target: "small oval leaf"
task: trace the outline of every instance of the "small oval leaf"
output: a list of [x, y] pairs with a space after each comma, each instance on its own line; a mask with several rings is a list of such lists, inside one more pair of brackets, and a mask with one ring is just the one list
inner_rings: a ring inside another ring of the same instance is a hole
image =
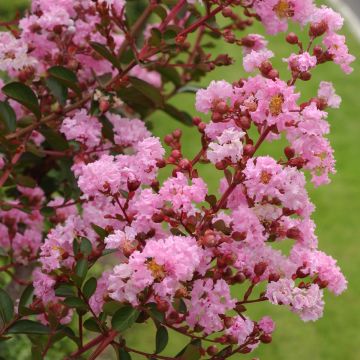
[[4, 101], [6, 102], [0, 102], [0, 119], [4, 124], [8, 132], [14, 132], [16, 129], [16, 116], [15, 112], [8, 102]]
[[13, 324], [7, 331], [8, 334], [31, 334], [46, 335], [50, 333], [50, 328], [38, 322], [30, 320], [19, 320]]
[[2, 92], [7, 96], [12, 99], [18, 102], [34, 113], [39, 120], [41, 117], [41, 112], [39, 104], [37, 97], [31, 88], [19, 82], [13, 82], [6, 85], [2, 88]]
[[138, 317], [140, 313], [137, 309], [135, 309], [130, 306], [124, 306], [115, 313], [112, 319], [112, 328], [120, 332], [124, 331], [129, 328], [134, 324]]
[[156, 338], [156, 349], [155, 353], [157, 354], [162, 352], [166, 347], [168, 343], [169, 338], [167, 329], [163, 326], [161, 326], [157, 329]]

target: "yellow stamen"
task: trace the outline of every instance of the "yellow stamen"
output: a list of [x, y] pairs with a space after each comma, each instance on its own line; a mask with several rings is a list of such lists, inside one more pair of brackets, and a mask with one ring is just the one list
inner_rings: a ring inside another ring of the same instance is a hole
[[284, 103], [284, 98], [282, 94], [278, 94], [274, 96], [270, 99], [269, 109], [272, 116], [278, 116], [282, 111], [282, 106]]

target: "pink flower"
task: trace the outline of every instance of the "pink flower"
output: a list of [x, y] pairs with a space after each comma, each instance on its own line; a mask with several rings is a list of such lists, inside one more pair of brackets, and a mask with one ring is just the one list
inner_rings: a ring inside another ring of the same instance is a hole
[[323, 5], [319, 8], [315, 8], [311, 16], [310, 22], [311, 20], [312, 25], [318, 25], [324, 23], [326, 27], [326, 31], [330, 33], [333, 33], [339, 31], [343, 26], [344, 20], [342, 16], [331, 8], [327, 7]]
[[288, 26], [288, 18], [298, 22], [302, 25], [308, 24], [315, 7], [312, 0], [301, 0], [297, 1], [289, 0], [255, 0], [254, 5], [253, 5], [256, 12], [260, 17], [268, 33], [273, 35], [279, 32], [286, 31]]
[[244, 320], [244, 318], [240, 316], [235, 316], [237, 317], [232, 318], [234, 322], [232, 326], [229, 328], [225, 330], [225, 333], [232, 336], [237, 339], [238, 345], [240, 345], [244, 344], [246, 340], [253, 331], [254, 327], [254, 323], [249, 319], [246, 316]]
[[97, 281], [97, 285], [95, 293], [93, 294], [89, 300], [89, 304], [93, 312], [97, 315], [99, 315], [102, 311], [103, 306], [105, 302], [105, 300], [107, 293], [107, 289], [109, 285], [109, 280], [110, 272], [106, 271], [101, 276], [99, 280]]
[[258, 51], [262, 50], [267, 47], [268, 42], [262, 35], [258, 34], [249, 34], [243, 38], [242, 39], [241, 43], [243, 47], [244, 55], [247, 55], [251, 53], [251, 51]]
[[241, 159], [243, 151], [243, 147], [242, 138], [244, 137], [245, 133], [234, 128], [231, 128], [224, 131], [221, 135], [217, 137], [217, 142], [212, 142], [209, 144], [209, 148], [207, 152], [207, 157], [211, 162], [215, 164], [225, 159], [229, 159], [233, 163], [237, 162]]
[[187, 323], [192, 327], [199, 325], [203, 327], [205, 334], [210, 334], [216, 331], [222, 330], [224, 326], [219, 315], [223, 315], [228, 311], [234, 308], [236, 301], [231, 298], [230, 290], [228, 284], [223, 279], [219, 279], [215, 284], [212, 279], [208, 279], [204, 280], [200, 279], [195, 281], [191, 293], [190, 298], [187, 302], [187, 305], [189, 313], [186, 319]]
[[115, 232], [104, 239], [105, 244], [107, 249], [117, 249], [122, 248], [128, 244], [131, 244], [135, 239], [135, 237], [137, 233], [132, 227], [126, 226], [124, 230], [125, 231], [119, 230], [115, 230]]
[[136, 306], [138, 302], [137, 296], [146, 288], [152, 285], [154, 290], [155, 294], [171, 301], [176, 291], [182, 286], [181, 282], [191, 280], [195, 270], [200, 263], [201, 257], [201, 250], [196, 243], [195, 239], [190, 237], [181, 237], [171, 236], [167, 238], [158, 240], [149, 240], [143, 250], [134, 252], [130, 257], [128, 263], [115, 266], [109, 278], [109, 296], [114, 299], [120, 301], [128, 301]]
[[42, 271], [38, 268], [34, 270], [32, 275], [33, 277], [34, 294], [35, 294], [37, 298], [41, 299], [44, 304], [45, 304], [56, 301], [56, 298], [54, 288], [56, 281], [51, 276], [41, 272]]
[[225, 81], [212, 81], [209, 86], [205, 89], [198, 90], [196, 94], [196, 102], [195, 106], [197, 111], [207, 114], [213, 107], [215, 103], [222, 100], [227, 101], [231, 97], [233, 93], [233, 89], [231, 84], [230, 84]]
[[141, 141], [151, 136], [151, 134], [146, 128], [144, 122], [138, 119], [132, 119], [124, 118], [116, 114], [109, 113], [106, 117], [110, 120], [114, 127], [114, 139], [116, 144], [127, 147], [128, 146], [132, 146]]
[[191, 181], [192, 185], [189, 185], [189, 180], [183, 173], [177, 172], [176, 177], [172, 177], [165, 181], [159, 193], [162, 200], [165, 202], [167, 201], [171, 203], [173, 208], [175, 211], [180, 210], [184, 212], [189, 212], [193, 210], [193, 202], [198, 203], [203, 202], [207, 193], [207, 187], [204, 181], [200, 178], [193, 178]]
[[305, 72], [306, 72], [315, 67], [317, 63], [317, 59], [316, 56], [312, 56], [307, 52], [305, 52], [299, 55], [297, 54], [293, 54], [288, 58], [283, 60], [288, 63], [290, 69], [294, 71]]
[[350, 64], [355, 61], [355, 57], [349, 53], [348, 48], [345, 42], [345, 36], [332, 33], [325, 36], [323, 42], [327, 47], [329, 52], [332, 56], [333, 60], [336, 64], [340, 65], [341, 69], [347, 74], [350, 74], [353, 70]]
[[272, 304], [281, 305], [288, 305], [292, 311], [298, 314], [303, 321], [314, 321], [318, 319], [322, 316], [324, 304], [323, 299], [323, 293], [317, 284], [311, 284], [309, 288], [302, 288], [296, 287], [294, 281], [287, 279], [281, 279], [276, 282], [270, 282], [267, 287], [266, 295]]
[[275, 324], [273, 320], [268, 316], [264, 316], [258, 323], [259, 326], [261, 330], [268, 334], [270, 334], [274, 332], [275, 328]]
[[261, 49], [263, 50], [256, 51], [252, 50], [249, 54], [244, 57], [243, 61], [243, 65], [246, 72], [251, 72], [258, 68], [260, 68], [262, 64], [266, 61], [267, 61], [275, 55], [272, 51], [265, 49]]
[[319, 98], [324, 101], [327, 105], [328, 106], [334, 108], [339, 108], [341, 103], [341, 97], [336, 94], [332, 83], [328, 82], [322, 81], [319, 88], [318, 93], [318, 98]]
[[89, 148], [99, 145], [101, 138], [101, 132], [102, 126], [100, 122], [94, 117], [88, 115], [87, 110], [83, 109], [74, 114], [72, 117], [65, 118], [62, 123], [60, 131], [63, 133], [68, 140], [76, 140], [80, 142], [85, 144]]

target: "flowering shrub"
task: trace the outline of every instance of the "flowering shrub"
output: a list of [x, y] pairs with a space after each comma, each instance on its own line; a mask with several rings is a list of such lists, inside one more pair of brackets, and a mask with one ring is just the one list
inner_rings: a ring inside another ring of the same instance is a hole
[[[302, 102], [295, 83], [311, 80], [312, 71], [325, 62], [335, 62], [346, 73], [350, 73], [353, 56], [349, 54], [344, 37], [338, 33], [344, 23], [342, 17], [327, 6], [317, 7], [312, 0], [219, 0], [189, 1], [59, 0], [55, 3], [47, 0], [33, 0], [29, 13], [22, 19], [0, 24], [6, 28], [0, 35], [0, 69], [6, 73], [0, 100], [1, 153], [0, 162], [1, 272], [10, 279], [0, 291], [1, 341], [15, 334], [27, 334], [31, 340], [33, 359], [44, 358], [53, 345], [66, 336], [78, 346], [66, 359], [76, 359], [85, 354], [95, 360], [111, 345], [121, 359], [130, 359], [132, 353], [151, 359], [226, 359], [237, 353], [247, 354], [263, 343], [270, 343], [275, 326], [272, 318], [250, 319], [246, 308], [262, 302], [286, 307], [305, 321], [314, 321], [322, 316], [324, 307], [323, 292], [327, 289], [338, 296], [346, 289], [347, 283], [334, 259], [319, 250], [312, 214], [314, 210], [305, 186], [307, 172], [314, 186], [326, 185], [335, 169], [333, 151], [326, 136], [329, 132], [326, 108], [338, 108], [341, 101], [330, 82], [322, 82], [312, 98]], [[148, 129], [146, 119], [156, 109], [187, 125], [192, 125], [201, 137], [198, 154], [191, 160], [183, 156], [182, 132], [176, 129], [163, 139], [169, 150]], [[243, 51], [243, 67], [251, 76], [237, 79], [231, 84], [222, 80], [211, 82], [207, 88], [197, 88], [195, 84], [216, 67], [230, 65], [233, 59], [227, 54], [212, 56], [207, 50], [210, 34], [214, 41], [224, 41]], [[284, 60], [289, 70], [282, 78], [270, 60], [276, 55], [268, 49], [265, 38], [257, 34], [239, 35], [256, 21], [260, 21], [270, 35], [287, 31], [289, 21], [301, 24], [302, 40], [293, 32], [286, 34], [286, 41], [293, 52]], [[146, 352], [128, 346], [124, 333], [135, 323], [154, 323], [155, 348]], [[177, 93], [196, 91], [195, 109], [205, 116], [192, 118], [187, 112], [167, 102]], [[209, 192], [206, 178], [200, 177], [199, 162], [223, 175], [216, 195]], [[260, 156], [258, 152], [263, 142], [286, 139], [283, 157]], [[169, 337], [168, 328], [189, 338], [189, 344], [177, 355], [166, 349]], [[160, 183], [158, 170], [169, 167], [171, 175]], [[285, 241], [291, 245], [287, 254], [275, 245]], [[19, 277], [18, 270], [25, 267], [28, 276]]]

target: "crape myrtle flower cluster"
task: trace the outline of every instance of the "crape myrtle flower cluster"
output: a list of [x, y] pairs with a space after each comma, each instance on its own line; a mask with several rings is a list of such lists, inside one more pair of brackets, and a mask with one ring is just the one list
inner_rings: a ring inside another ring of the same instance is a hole
[[[70, 339], [75, 349], [67, 358], [74, 359], [86, 354], [94, 360], [111, 345], [122, 359], [130, 359], [132, 353], [151, 359], [226, 359], [235, 354], [246, 354], [271, 341], [276, 324], [268, 315], [253, 320], [246, 309], [266, 302], [287, 308], [305, 321], [315, 321], [322, 317], [324, 309], [323, 292], [327, 290], [339, 296], [346, 288], [347, 282], [335, 260], [319, 249], [312, 214], [315, 208], [306, 189], [306, 174], [315, 187], [327, 184], [335, 170], [334, 152], [327, 137], [330, 131], [327, 108], [339, 108], [341, 101], [332, 84], [326, 81], [312, 85], [313, 97], [301, 103], [297, 82], [311, 80], [313, 72], [324, 63], [333, 62], [349, 75], [353, 59], [340, 32], [344, 22], [342, 16], [326, 6], [317, 7], [312, 0], [214, 0], [192, 1], [59, 0], [55, 4], [46, 0], [34, 0], [24, 18], [0, 24], [5, 28], [0, 34], [0, 70], [6, 73], [0, 96], [1, 143], [0, 150], [0, 251], [4, 289], [0, 291], [1, 338], [7, 339], [12, 334], [28, 334], [33, 342], [32, 354], [37, 358], [50, 355], [54, 344], [64, 338]], [[162, 140], [151, 134], [149, 116], [157, 110], [165, 112], [169, 117], [191, 126], [200, 140], [195, 158], [186, 158], [188, 144], [182, 142], [182, 130], [176, 129]], [[229, 54], [212, 55], [206, 48], [224, 40], [243, 53], [243, 78], [213, 81], [204, 89], [195, 84], [218, 66], [229, 66], [234, 62]], [[305, 41], [293, 32], [283, 34], [289, 49], [289, 57], [282, 59], [288, 71], [281, 74], [270, 60], [276, 56], [263, 36], [247, 30], [256, 21], [261, 22], [269, 35], [287, 31], [289, 22], [297, 23]], [[145, 352], [128, 346], [125, 333], [135, 322], [153, 327], [156, 347]], [[193, 117], [168, 102], [176, 93], [195, 92], [194, 106], [199, 116]], [[276, 143], [280, 138], [287, 142], [280, 159], [258, 153], [265, 141]], [[177, 355], [167, 348], [170, 329], [189, 339], [189, 344]], [[201, 177], [201, 162], [221, 176], [216, 194], [209, 191], [207, 177]], [[284, 241], [290, 244], [288, 253], [279, 250]], [[19, 267], [27, 268], [27, 277], [17, 275]], [[14, 284], [25, 289], [14, 295]]]

